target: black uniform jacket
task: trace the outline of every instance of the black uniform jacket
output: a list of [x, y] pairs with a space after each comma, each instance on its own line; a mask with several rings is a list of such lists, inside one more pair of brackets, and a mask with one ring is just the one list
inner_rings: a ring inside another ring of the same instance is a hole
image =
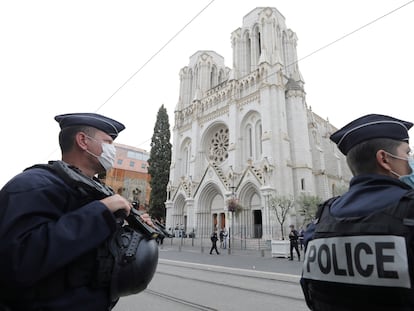
[[93, 261], [97, 248], [116, 230], [116, 222], [114, 217], [104, 204], [96, 200], [82, 198], [54, 173], [46, 169], [34, 168], [19, 174], [6, 184], [0, 192], [0, 302], [5, 302], [15, 310], [72, 310], [108, 310], [110, 304], [106, 287], [98, 289], [88, 284], [90, 275], [93, 271]]

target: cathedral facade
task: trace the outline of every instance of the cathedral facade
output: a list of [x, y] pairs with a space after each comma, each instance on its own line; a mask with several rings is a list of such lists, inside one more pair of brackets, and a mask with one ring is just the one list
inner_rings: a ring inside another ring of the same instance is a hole
[[[180, 70], [180, 92], [175, 114], [173, 133], [173, 148], [166, 206], [166, 227], [183, 226], [187, 232], [194, 231], [196, 237], [208, 237], [214, 229], [231, 229], [234, 237], [269, 240], [280, 238], [280, 230], [270, 198], [280, 195], [298, 199], [302, 193], [325, 199], [334, 195], [337, 189], [346, 187], [351, 176], [344, 157], [328, 137], [336, 130], [334, 126], [314, 113], [307, 105], [303, 79], [298, 66], [296, 49], [297, 39], [296, 34], [285, 26], [285, 17], [275, 8], [256, 8], [243, 18], [243, 25], [231, 34], [233, 57], [232, 69], [225, 66], [223, 57], [213, 51], [199, 51], [190, 57], [190, 64]], [[302, 221], [298, 212], [300, 206], [296, 205], [289, 212], [286, 227], [290, 224], [300, 226]], [[230, 201], [237, 203], [237, 213], [228, 206]]]

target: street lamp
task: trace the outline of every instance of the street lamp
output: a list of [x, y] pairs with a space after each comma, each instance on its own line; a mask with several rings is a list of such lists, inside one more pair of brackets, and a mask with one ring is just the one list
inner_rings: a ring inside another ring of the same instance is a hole
[[232, 238], [231, 231], [234, 227], [234, 212], [236, 211], [236, 207], [234, 206], [235, 202], [235, 200], [234, 189], [237, 187], [232, 186], [231, 188], [230, 186], [231, 192], [231, 200], [227, 207], [228, 209], [231, 214], [231, 225], [229, 229], [229, 255], [231, 252], [231, 244]]
[[234, 173], [231, 165], [230, 167], [230, 171], [232, 182], [232, 186], [228, 187], [231, 189], [231, 199], [228, 205], [228, 210], [230, 211], [231, 215], [231, 225], [229, 228], [229, 232], [228, 239], [229, 237], [228, 254], [232, 253], [231, 252], [231, 242], [232, 238], [231, 231], [234, 227], [234, 216], [235, 208], [236, 208], [234, 205], [236, 200], [235, 193], [234, 178]]

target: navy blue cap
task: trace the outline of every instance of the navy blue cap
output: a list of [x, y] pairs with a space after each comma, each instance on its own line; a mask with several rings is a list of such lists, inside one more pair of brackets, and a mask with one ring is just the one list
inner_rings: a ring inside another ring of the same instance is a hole
[[88, 126], [93, 127], [104, 132], [109, 135], [114, 139], [116, 138], [121, 131], [125, 129], [125, 126], [121, 123], [117, 121], [101, 115], [94, 113], [72, 113], [70, 114], [64, 114], [55, 116], [55, 120], [59, 123], [61, 129], [63, 129], [72, 126]]
[[397, 119], [389, 116], [376, 114], [370, 114], [361, 117], [351, 122], [331, 135], [330, 139], [337, 144], [340, 151], [345, 155], [346, 155], [351, 148], [364, 141], [377, 138], [387, 138], [400, 141], [404, 141], [408, 143], [409, 139], [408, 131], [413, 125], [413, 123]]

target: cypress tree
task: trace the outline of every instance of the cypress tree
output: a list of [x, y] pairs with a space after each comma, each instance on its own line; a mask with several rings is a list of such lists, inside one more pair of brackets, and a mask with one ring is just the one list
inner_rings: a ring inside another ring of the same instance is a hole
[[171, 160], [171, 152], [172, 146], [170, 142], [170, 126], [167, 111], [162, 104], [158, 112], [151, 143], [150, 157], [148, 160], [149, 167], [148, 172], [151, 176], [150, 187], [151, 185], [151, 191], [149, 203], [149, 214], [154, 218], [160, 220], [166, 216], [165, 208], [165, 202], [167, 198], [167, 186], [169, 179], [169, 175]]

